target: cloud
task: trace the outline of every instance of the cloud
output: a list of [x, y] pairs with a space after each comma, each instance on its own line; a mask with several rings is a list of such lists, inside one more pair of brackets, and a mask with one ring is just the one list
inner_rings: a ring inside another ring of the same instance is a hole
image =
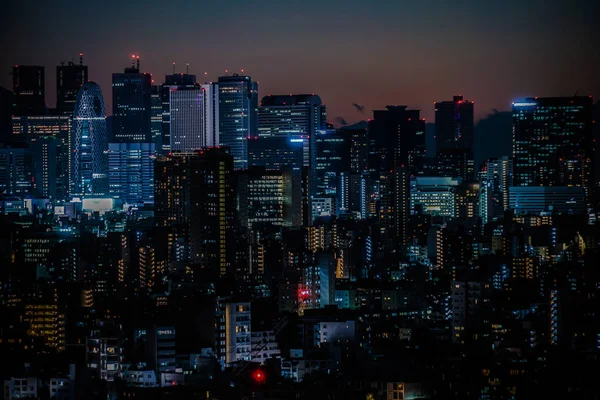
[[342, 117], [336, 117], [335, 120], [335, 122], [339, 123], [341, 125], [348, 125], [348, 122]]
[[352, 103], [353, 107], [359, 112], [363, 114], [364, 114], [365, 108], [365, 106], [357, 104], [358, 103]]

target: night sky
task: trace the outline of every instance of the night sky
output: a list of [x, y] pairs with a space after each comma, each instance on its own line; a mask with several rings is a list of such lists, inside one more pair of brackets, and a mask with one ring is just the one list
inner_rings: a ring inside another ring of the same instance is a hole
[[[592, 94], [600, 98], [600, 2], [591, 0], [556, 2], [535, 0], [517, 1], [400, 1], [239, 1], [75, 1], [3, 0], [0, 25], [2, 52], [0, 85], [10, 88], [12, 84], [10, 73], [12, 64], [36, 64], [46, 66], [47, 103], [53, 107], [55, 102], [55, 66], [84, 54], [90, 77], [101, 85], [110, 114], [111, 73], [120, 71], [129, 64], [131, 53], [140, 54], [142, 71], [152, 73], [156, 83], [161, 83], [176, 61], [178, 71], [184, 71], [186, 62], [190, 62], [190, 72], [214, 80], [227, 69], [232, 73], [242, 69], [260, 83], [259, 95], [290, 93], [318, 93], [328, 107], [328, 119], [344, 118], [349, 124], [370, 117], [370, 110], [390, 104], [404, 104], [421, 109], [424, 116], [433, 121], [433, 101], [451, 99], [454, 93], [475, 101], [477, 117], [484, 117], [493, 109], [508, 110], [512, 100], [526, 96]], [[366, 107], [364, 115], [352, 103]]]

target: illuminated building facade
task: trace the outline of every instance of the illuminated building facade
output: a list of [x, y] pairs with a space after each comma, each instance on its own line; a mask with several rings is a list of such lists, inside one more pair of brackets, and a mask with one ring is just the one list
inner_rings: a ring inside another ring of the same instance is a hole
[[73, 125], [70, 143], [70, 196], [79, 196], [102, 195], [108, 193], [108, 145], [105, 107], [101, 90], [98, 84], [92, 82], [86, 82], [81, 88], [78, 94], [73, 120]]
[[155, 147], [154, 143], [109, 143], [108, 155], [109, 195], [116, 199], [120, 199], [123, 204], [136, 205], [142, 205], [146, 203], [152, 203], [154, 200], [154, 171]]
[[514, 186], [584, 186], [589, 190], [594, 184], [593, 164], [594, 154], [594, 145], [592, 113], [593, 109], [593, 100], [591, 96], [577, 96], [573, 97], [541, 98], [529, 98], [522, 101], [513, 103], [513, 144]]
[[233, 161], [226, 148], [206, 148], [194, 153], [174, 153], [167, 157], [159, 157], [155, 164], [155, 217], [158, 226], [170, 226], [177, 227], [189, 246], [190, 262], [203, 268], [208, 268], [210, 272], [220, 276], [229, 273], [233, 260], [233, 222], [235, 206], [234, 186], [232, 173]]
[[158, 154], [162, 154], [162, 139], [163, 120], [162, 122], [163, 114], [163, 108], [161, 96], [161, 86], [156, 85], [152, 85], [151, 90], [151, 133], [152, 143], [154, 143], [155, 149]]
[[423, 213], [435, 216], [456, 217], [456, 191], [461, 182], [459, 178], [441, 177], [418, 177], [410, 179], [410, 196], [411, 210], [414, 212], [418, 205], [423, 208]]
[[33, 173], [30, 153], [24, 148], [0, 147], [0, 192], [9, 195], [22, 197], [30, 193], [32, 186], [32, 177]]
[[22, 320], [28, 325], [28, 336], [43, 338], [44, 346], [62, 352], [65, 348], [65, 316], [59, 312], [57, 305], [51, 304], [26, 304]]
[[243, 170], [248, 168], [248, 138], [258, 136], [257, 112], [258, 104], [258, 84], [252, 80], [250, 76], [241, 76], [237, 74], [219, 77], [218, 87], [219, 143], [230, 148], [230, 153], [233, 158], [234, 170]]

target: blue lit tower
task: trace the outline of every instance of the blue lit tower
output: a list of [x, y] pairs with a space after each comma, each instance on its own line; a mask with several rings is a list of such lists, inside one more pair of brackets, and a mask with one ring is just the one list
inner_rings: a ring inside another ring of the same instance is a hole
[[87, 82], [81, 88], [78, 93], [73, 116], [73, 125], [70, 143], [70, 188], [71, 196], [98, 196], [105, 195], [108, 191], [108, 160], [107, 156], [108, 148], [106, 116], [104, 101], [100, 87], [94, 82]]
[[234, 169], [241, 170], [248, 168], [248, 138], [258, 136], [257, 114], [258, 102], [258, 84], [252, 81], [251, 76], [241, 76], [235, 74], [232, 76], [223, 76], [218, 79], [219, 113], [219, 132], [220, 144], [230, 148], [230, 153], [234, 159]]

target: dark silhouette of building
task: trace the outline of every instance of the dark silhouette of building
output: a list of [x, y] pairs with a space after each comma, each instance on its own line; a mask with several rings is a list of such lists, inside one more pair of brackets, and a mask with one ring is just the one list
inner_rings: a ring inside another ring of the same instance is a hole
[[435, 102], [436, 146], [436, 155], [438, 162], [437, 172], [439, 176], [443, 176], [460, 177], [466, 180], [472, 180], [474, 173], [474, 155], [473, 151], [474, 133], [474, 104], [472, 101], [464, 100], [462, 95], [454, 96], [452, 101]]
[[64, 65], [62, 62], [61, 65], [56, 67], [56, 81], [57, 93], [56, 108], [61, 114], [72, 115], [75, 108], [76, 100], [80, 87], [88, 81], [88, 67], [83, 64], [83, 56], [81, 53], [80, 56], [79, 65], [71, 61]]
[[45, 78], [43, 66], [33, 66], [15, 65], [13, 68], [13, 82], [14, 104], [14, 111], [15, 115], [23, 115], [40, 114], [44, 112], [46, 107], [45, 100]]
[[118, 143], [152, 142], [151, 131], [151, 91], [152, 81], [150, 73], [140, 73], [138, 56], [136, 65], [134, 62], [131, 67], [125, 68], [124, 73], [113, 73], [112, 78], [113, 100], [113, 122], [112, 141]]

